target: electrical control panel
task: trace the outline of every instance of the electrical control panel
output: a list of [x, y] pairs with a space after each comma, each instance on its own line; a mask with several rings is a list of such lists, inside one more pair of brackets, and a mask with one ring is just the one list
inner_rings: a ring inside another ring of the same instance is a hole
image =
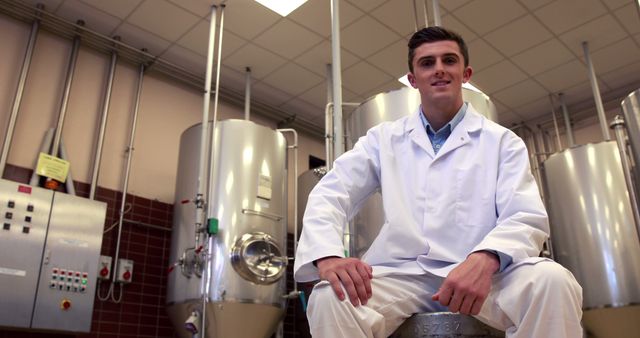
[[101, 254], [98, 267], [98, 273], [97, 278], [101, 280], [108, 280], [110, 279], [112, 264], [112, 258], [109, 256], [102, 256]]
[[0, 231], [0, 245], [3, 253], [0, 258], [0, 326], [74, 332], [90, 332], [103, 229], [107, 204], [65, 194], [0, 179], [0, 220], [3, 225]]
[[132, 260], [124, 259], [119, 259], [118, 262], [118, 270], [116, 276], [116, 282], [121, 283], [131, 283], [133, 275], [133, 262]]

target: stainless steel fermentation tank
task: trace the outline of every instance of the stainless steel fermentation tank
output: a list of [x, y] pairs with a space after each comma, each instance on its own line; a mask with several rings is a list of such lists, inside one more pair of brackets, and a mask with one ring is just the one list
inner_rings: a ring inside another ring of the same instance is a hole
[[636, 191], [640, 193], [640, 116], [640, 88], [627, 96], [622, 102], [622, 108], [624, 115], [625, 124], [627, 129], [633, 157], [635, 161], [635, 171], [634, 169]]
[[192, 333], [184, 329], [194, 314], [201, 314], [205, 297], [206, 338], [269, 337], [275, 330], [284, 313], [286, 286], [284, 275], [287, 263], [286, 250], [286, 140], [281, 133], [245, 120], [225, 120], [217, 123], [214, 143], [215, 147], [210, 187], [207, 193], [209, 201], [209, 216], [218, 219], [219, 231], [209, 239], [212, 257], [207, 264], [195, 242], [195, 207], [193, 203], [179, 203], [196, 195], [201, 125], [196, 125], [183, 132], [181, 139], [174, 211], [174, 229], [172, 237], [171, 262], [183, 262], [169, 275], [167, 298], [169, 315], [181, 337], [192, 337]]
[[[364, 136], [369, 129], [382, 122], [395, 120], [416, 112], [420, 104], [420, 95], [417, 90], [409, 87], [404, 87], [400, 89], [383, 93], [374, 96], [365, 101], [348, 116], [345, 124], [347, 149], [351, 149], [360, 136]], [[379, 232], [384, 222], [384, 213], [380, 193], [376, 193], [365, 202], [360, 211], [354, 218], [349, 226], [348, 237], [345, 241], [348, 245], [351, 256], [361, 257], [369, 247]], [[463, 87], [462, 92], [464, 101], [471, 103], [477, 111], [491, 120], [496, 120], [497, 114], [495, 106], [486, 95]], [[316, 170], [316, 172], [310, 171], [303, 173], [299, 178], [299, 195], [305, 202], [311, 189], [320, 179], [323, 173]], [[306, 203], [299, 203], [299, 213], [303, 214]], [[299, 229], [302, 229], [302, 217], [299, 217]]]

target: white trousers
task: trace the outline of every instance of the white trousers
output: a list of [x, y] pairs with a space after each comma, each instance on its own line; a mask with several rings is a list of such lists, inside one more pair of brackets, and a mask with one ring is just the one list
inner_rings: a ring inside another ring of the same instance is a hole
[[[555, 262], [548, 260], [540, 261], [533, 259], [508, 268], [504, 272], [494, 275], [491, 290], [479, 314], [475, 317], [486, 324], [506, 332], [507, 338], [579, 338], [583, 336], [580, 322], [582, 315], [582, 289], [570, 272]], [[339, 300], [328, 282], [322, 281], [315, 286], [311, 294], [307, 311], [312, 336], [318, 338], [358, 337], [385, 338], [392, 334], [407, 318], [416, 313], [447, 311], [446, 307], [432, 301], [431, 297], [437, 290], [444, 279], [427, 273], [422, 275], [399, 275], [375, 276], [372, 280], [372, 297], [368, 301], [367, 305], [354, 307], [346, 296], [344, 301]]]

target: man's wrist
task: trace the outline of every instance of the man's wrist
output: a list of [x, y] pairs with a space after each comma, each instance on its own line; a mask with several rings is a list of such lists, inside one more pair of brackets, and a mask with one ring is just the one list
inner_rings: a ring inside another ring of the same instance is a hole
[[491, 273], [495, 273], [499, 271], [500, 267], [500, 260], [499, 255], [491, 251], [485, 250], [481, 250], [473, 253], [469, 256], [476, 254], [483, 257], [484, 260], [489, 263], [489, 268], [491, 272]]

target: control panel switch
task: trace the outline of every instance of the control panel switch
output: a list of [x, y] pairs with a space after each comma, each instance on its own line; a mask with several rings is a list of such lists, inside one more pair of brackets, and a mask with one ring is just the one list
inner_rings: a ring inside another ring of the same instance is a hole
[[109, 256], [100, 256], [99, 264], [98, 269], [98, 279], [103, 280], [108, 280], [110, 279], [112, 258]]
[[116, 282], [123, 283], [129, 283], [132, 281], [133, 267], [133, 262], [132, 260], [124, 259], [119, 259], [118, 262], [118, 266], [116, 278]]

